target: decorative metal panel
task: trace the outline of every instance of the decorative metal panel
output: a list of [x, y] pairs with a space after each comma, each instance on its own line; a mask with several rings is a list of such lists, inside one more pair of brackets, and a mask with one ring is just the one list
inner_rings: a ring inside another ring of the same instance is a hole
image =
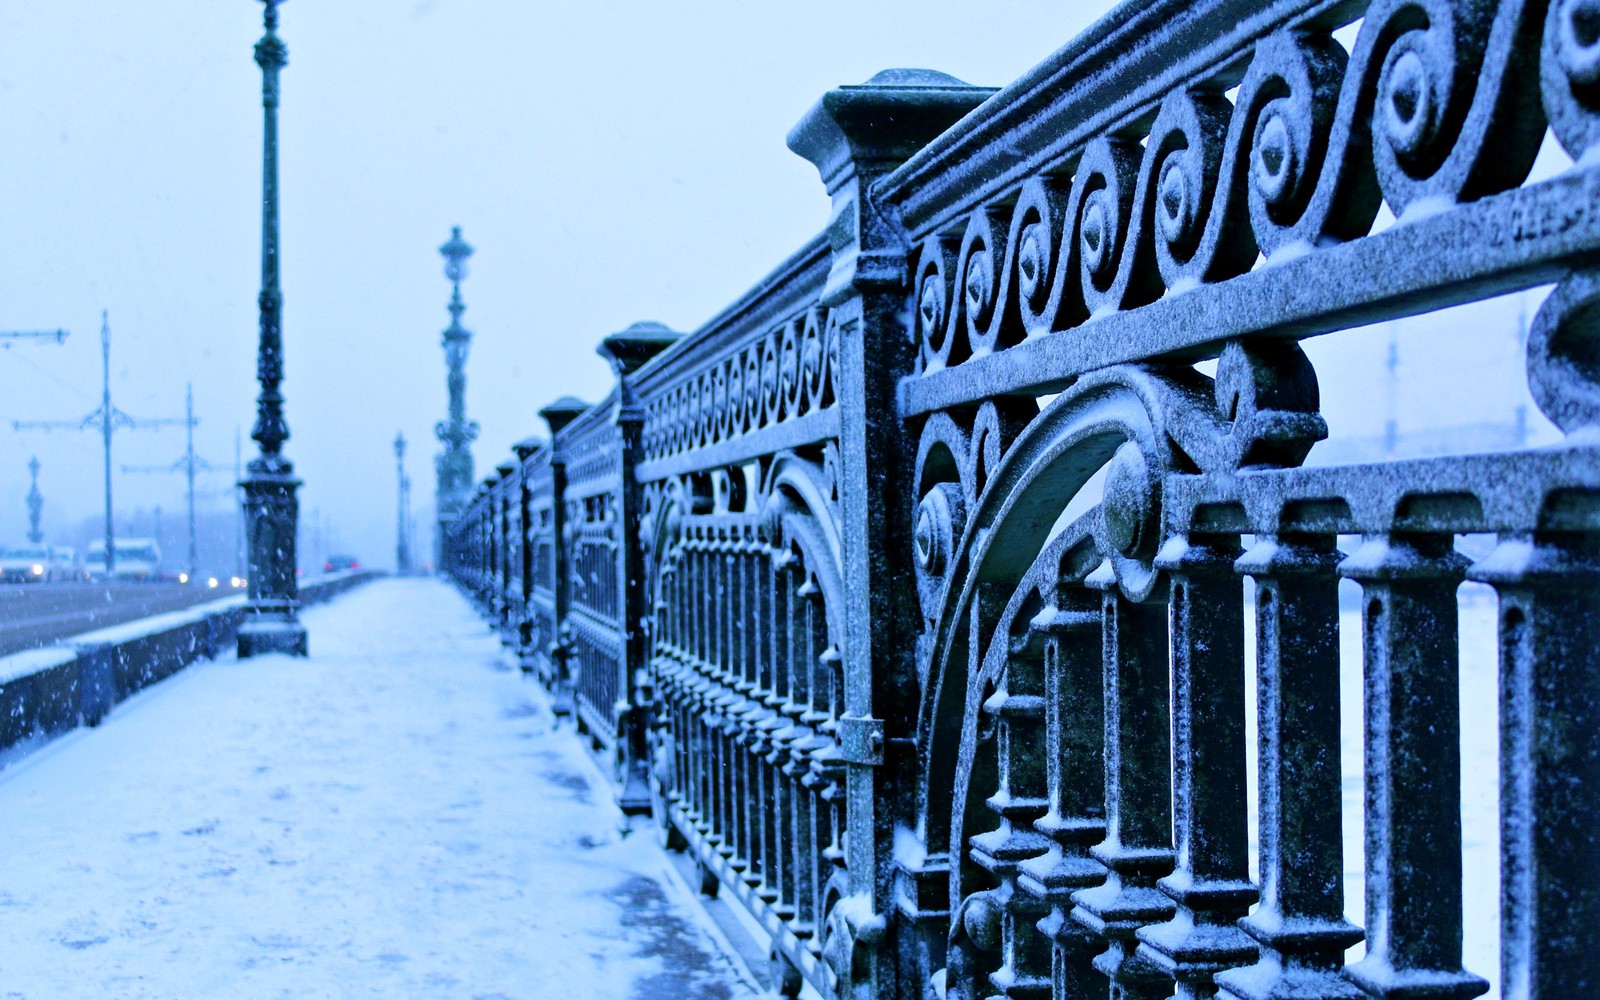
[[[1600, 326], [1600, 8], [1588, 0], [1147, 0], [1119, 10], [998, 94], [925, 71], [895, 71], [828, 93], [789, 138], [823, 175], [834, 209], [827, 231], [713, 322], [671, 345], [659, 327], [606, 339], [619, 390], [554, 433], [551, 453], [569, 464], [522, 467], [567, 527], [497, 527], [496, 488], [479, 491], [450, 530], [449, 571], [494, 614], [507, 537], [549, 538], [571, 599], [534, 580], [519, 614], [570, 652], [580, 719], [615, 756], [625, 809], [642, 774], [665, 843], [686, 851], [771, 934], [776, 987], [842, 997], [1473, 997], [1497, 974], [1504, 997], [1585, 997], [1600, 987], [1600, 671], [1593, 634], [1600, 619], [1600, 366], [1593, 341]], [[1518, 374], [1562, 437], [1549, 447], [1349, 464], [1315, 462], [1328, 429], [1304, 340], [1546, 286]], [[1462, 743], [1499, 737], [1500, 956], [1463, 953], [1462, 784]], [[1366, 913], [1345, 919], [1340, 765], [1340, 629], [1360, 628]], [[1498, 595], [1499, 733], [1461, 732], [1458, 585], [1487, 583]], [[1526, 179], [1542, 146], [1572, 167], [1534, 184]], [[1254, 690], [1257, 776], [1250, 790], [1247, 701]], [[1340, 615], [1341, 580], [1360, 588], [1359, 614]], [[1496, 536], [1471, 558], [1457, 548], [1461, 534]]]

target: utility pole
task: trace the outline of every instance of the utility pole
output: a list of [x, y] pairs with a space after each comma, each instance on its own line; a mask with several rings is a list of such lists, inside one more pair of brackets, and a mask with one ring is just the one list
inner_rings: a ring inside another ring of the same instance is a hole
[[192, 581], [197, 575], [197, 549], [195, 476], [197, 471], [217, 471], [215, 466], [195, 454], [193, 429], [199, 422], [195, 415], [191, 382], [186, 387], [186, 449], [184, 457], [171, 465], [161, 466], [122, 466], [123, 473], [158, 473], [185, 472], [187, 480], [188, 548], [187, 573]]
[[166, 418], [143, 420], [134, 419], [113, 405], [109, 378], [110, 334], [107, 310], [103, 311], [101, 332], [103, 371], [103, 389], [101, 406], [80, 420], [54, 421], [13, 421], [14, 430], [98, 430], [102, 436], [104, 478], [106, 574], [110, 578], [115, 566], [112, 478], [112, 441], [115, 430], [151, 429], [181, 424], [186, 421]]
[[398, 493], [397, 516], [397, 575], [408, 575], [411, 571], [411, 558], [407, 527], [408, 521], [408, 505], [409, 483], [404, 464], [406, 445], [403, 433], [398, 433], [393, 446], [397, 464], [397, 487]]
[[27, 537], [30, 543], [37, 544], [41, 543], [44, 537], [41, 528], [41, 518], [43, 503], [43, 498], [38, 486], [38, 476], [41, 466], [37, 456], [32, 456], [28, 464], [31, 477], [31, 487], [26, 499], [30, 521], [30, 529]]

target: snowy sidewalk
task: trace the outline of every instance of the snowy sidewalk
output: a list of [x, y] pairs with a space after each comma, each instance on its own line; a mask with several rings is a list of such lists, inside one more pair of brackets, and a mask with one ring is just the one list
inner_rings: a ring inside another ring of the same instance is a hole
[[706, 921], [647, 833], [620, 839], [610, 796], [569, 730], [554, 731], [542, 692], [508, 667], [492, 634], [458, 594], [434, 579], [382, 580], [306, 613], [313, 657], [200, 664], [123, 705], [98, 730], [81, 730], [0, 773], [0, 998], [396, 997], [743, 998], [755, 995], [714, 943]]

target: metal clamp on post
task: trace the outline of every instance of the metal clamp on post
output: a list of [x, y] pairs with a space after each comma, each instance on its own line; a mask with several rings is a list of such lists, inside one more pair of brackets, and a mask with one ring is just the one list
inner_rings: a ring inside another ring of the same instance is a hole
[[845, 715], [839, 718], [837, 732], [843, 757], [847, 762], [875, 766], [882, 765], [885, 740], [883, 723], [881, 719]]

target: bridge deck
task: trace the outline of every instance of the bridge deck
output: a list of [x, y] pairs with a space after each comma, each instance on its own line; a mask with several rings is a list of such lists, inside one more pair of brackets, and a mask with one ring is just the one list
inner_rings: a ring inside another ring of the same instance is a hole
[[609, 795], [569, 732], [554, 732], [541, 693], [502, 662], [496, 641], [456, 592], [433, 580], [386, 580], [306, 613], [314, 656], [201, 664], [123, 705], [99, 730], [82, 730], [0, 773], [0, 988], [8, 997], [325, 996], [533, 997], [547, 995], [744, 997], [752, 995], [647, 834], [620, 839]]

